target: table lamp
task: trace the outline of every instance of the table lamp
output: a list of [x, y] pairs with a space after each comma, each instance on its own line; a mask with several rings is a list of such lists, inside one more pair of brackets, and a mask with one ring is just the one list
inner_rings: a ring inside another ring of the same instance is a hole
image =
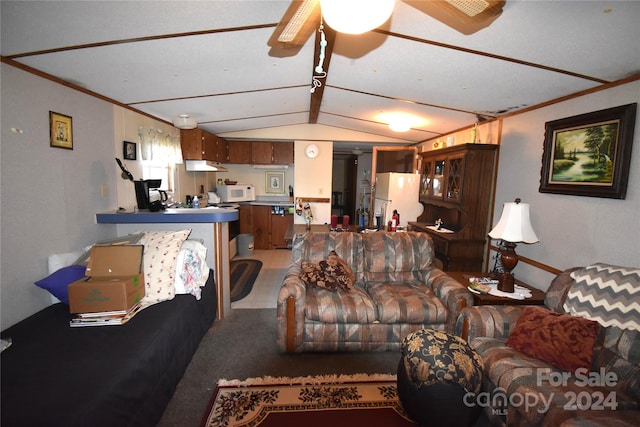
[[505, 292], [514, 292], [514, 278], [511, 272], [518, 263], [518, 258], [515, 252], [515, 248], [519, 242], [530, 243], [535, 243], [539, 241], [530, 223], [529, 204], [521, 203], [521, 199], [517, 198], [514, 202], [508, 203], [504, 203], [502, 214], [498, 223], [489, 233], [490, 238], [503, 240], [505, 248], [499, 252], [500, 259], [505, 271], [500, 274], [499, 279], [498, 290]]

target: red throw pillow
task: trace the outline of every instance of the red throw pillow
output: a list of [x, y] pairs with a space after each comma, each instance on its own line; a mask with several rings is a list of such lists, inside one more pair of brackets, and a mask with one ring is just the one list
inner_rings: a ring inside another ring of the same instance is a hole
[[599, 329], [598, 323], [590, 320], [554, 312], [543, 307], [530, 306], [525, 308], [506, 342], [507, 345], [528, 355], [544, 361], [562, 369], [573, 372], [580, 367], [590, 369], [591, 365], [593, 349]]

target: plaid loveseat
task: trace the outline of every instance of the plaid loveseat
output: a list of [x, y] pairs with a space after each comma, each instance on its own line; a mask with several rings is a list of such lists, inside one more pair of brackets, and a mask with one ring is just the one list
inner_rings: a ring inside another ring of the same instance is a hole
[[[461, 311], [456, 324], [456, 333], [467, 340], [473, 349], [480, 354], [484, 361], [483, 396], [469, 399], [469, 404], [482, 405], [493, 426], [540, 426], [559, 427], [640, 426], [640, 326], [638, 322], [640, 294], [640, 270], [601, 264], [591, 266], [571, 268], [555, 277], [546, 293], [545, 307], [509, 306], [486, 306], [466, 307]], [[584, 337], [572, 323], [575, 319], [579, 322], [595, 323], [590, 346], [584, 345]], [[587, 366], [574, 370], [562, 366], [579, 353], [586, 355]], [[517, 328], [524, 331], [524, 348], [511, 339]], [[525, 319], [527, 313], [536, 313], [540, 322], [535, 327], [535, 316]]]
[[[277, 306], [278, 346], [284, 352], [333, 351], [380, 351], [399, 350], [403, 338], [410, 333], [427, 327], [452, 333], [459, 308], [471, 303], [472, 299], [465, 287], [433, 265], [433, 242], [426, 233], [409, 232], [401, 233], [379, 231], [372, 233], [308, 233], [296, 236], [292, 246], [292, 260], [278, 295]], [[340, 288], [332, 290], [305, 283], [300, 276], [303, 263], [319, 263], [327, 258], [333, 250], [352, 268], [355, 278], [353, 289], [347, 290]]]

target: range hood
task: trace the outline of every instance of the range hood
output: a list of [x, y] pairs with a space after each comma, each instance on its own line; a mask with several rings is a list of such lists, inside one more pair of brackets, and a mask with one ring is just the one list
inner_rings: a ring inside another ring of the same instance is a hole
[[187, 171], [204, 171], [211, 172], [209, 171], [218, 172], [227, 172], [228, 170], [224, 167], [223, 167], [221, 163], [207, 160], [185, 160], [185, 167]]

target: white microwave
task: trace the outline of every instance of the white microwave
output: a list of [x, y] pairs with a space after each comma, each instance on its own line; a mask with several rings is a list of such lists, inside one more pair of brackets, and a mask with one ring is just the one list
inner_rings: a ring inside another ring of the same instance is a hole
[[241, 184], [228, 185], [224, 184], [217, 184], [217, 193], [221, 200], [221, 201], [226, 203], [230, 202], [234, 202], [255, 201], [255, 189], [253, 185]]

